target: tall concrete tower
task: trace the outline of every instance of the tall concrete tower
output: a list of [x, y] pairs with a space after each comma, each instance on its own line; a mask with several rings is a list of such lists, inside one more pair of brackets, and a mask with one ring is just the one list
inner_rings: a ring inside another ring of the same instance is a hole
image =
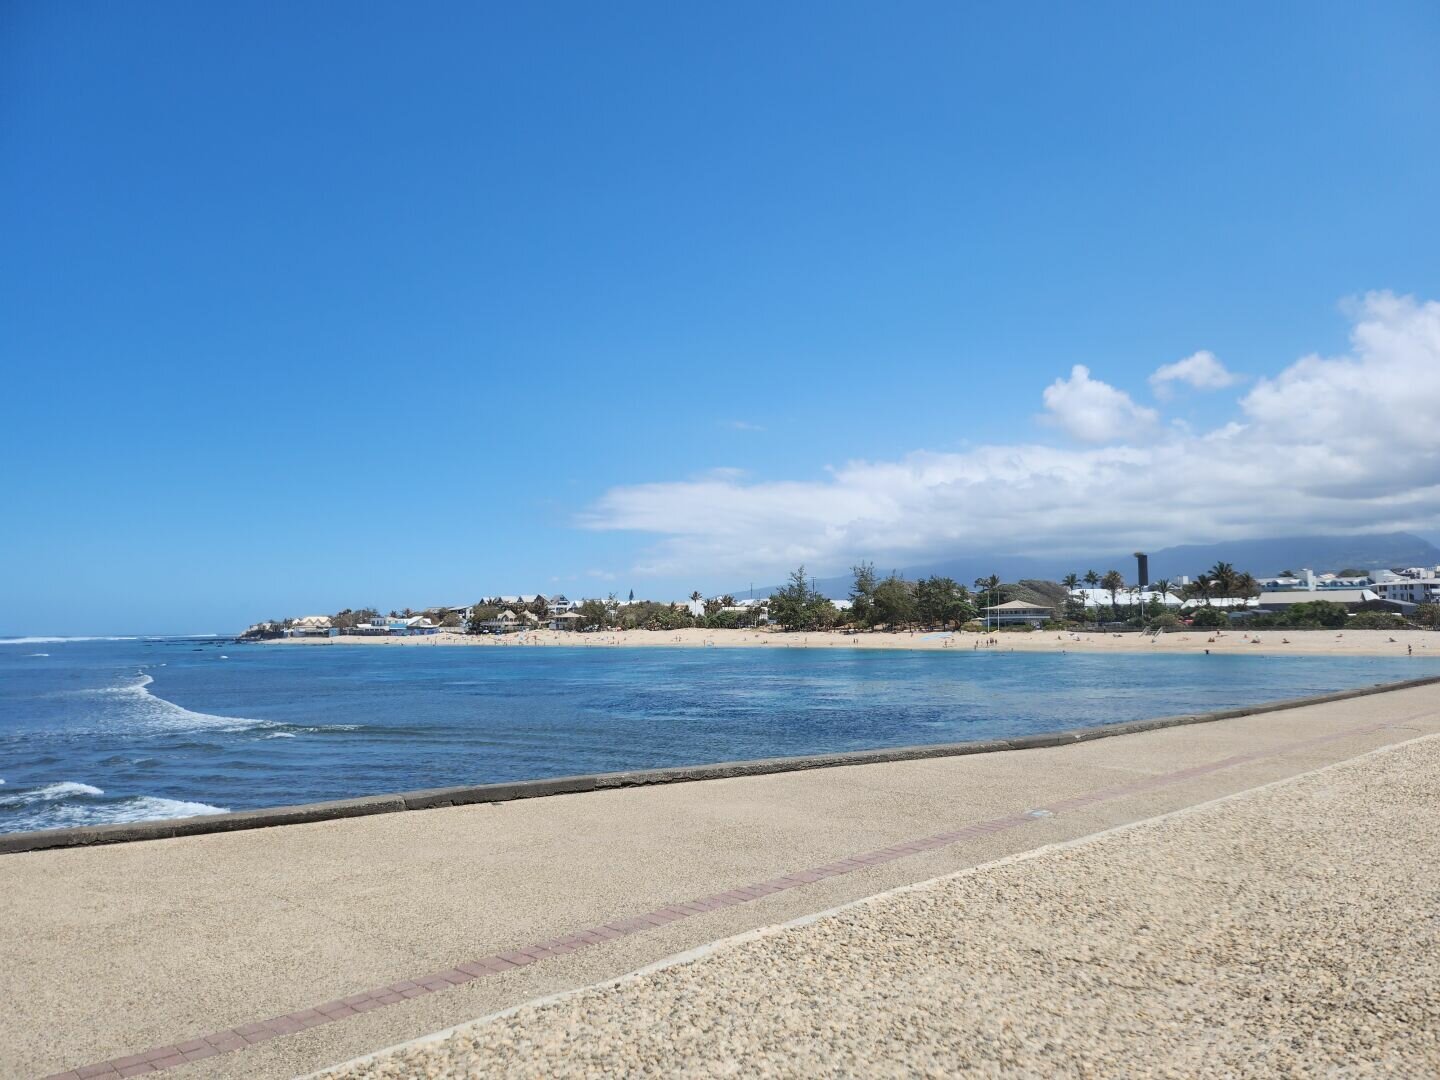
[[1149, 584], [1148, 569], [1148, 557], [1146, 553], [1140, 552], [1134, 553], [1137, 563], [1137, 574], [1138, 572], [1137, 585], [1142, 589], [1147, 588]]

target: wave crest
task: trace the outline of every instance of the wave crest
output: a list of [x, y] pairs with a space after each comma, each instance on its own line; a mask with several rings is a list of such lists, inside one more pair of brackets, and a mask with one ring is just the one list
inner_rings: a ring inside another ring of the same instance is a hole
[[140, 671], [129, 684], [77, 692], [120, 704], [118, 714], [104, 718], [117, 721], [127, 726], [138, 726], [158, 731], [180, 731], [202, 729], [217, 729], [223, 731], [242, 731], [260, 727], [276, 726], [278, 722], [205, 713], [190, 710], [152, 693], [149, 688], [155, 682], [152, 676]]
[[26, 831], [167, 819], [228, 813], [228, 809], [200, 802], [145, 795], [106, 798], [103, 790], [92, 785], [74, 781], [63, 781], [0, 797], [0, 831]]

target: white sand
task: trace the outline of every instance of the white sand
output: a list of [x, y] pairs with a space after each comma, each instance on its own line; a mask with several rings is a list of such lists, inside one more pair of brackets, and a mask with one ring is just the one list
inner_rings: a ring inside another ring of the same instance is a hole
[[[266, 643], [323, 646], [423, 647], [460, 646], [516, 648], [565, 646], [594, 648], [650, 646], [688, 647], [843, 648], [927, 650], [964, 650], [987, 649], [1051, 652], [1257, 653], [1301, 655], [1406, 656], [1440, 658], [1440, 631], [1323, 630], [1307, 631], [1262, 630], [1251, 632], [1235, 629], [1220, 631], [1186, 630], [1149, 638], [1134, 633], [1118, 635], [1094, 632], [1000, 631], [989, 634], [917, 632], [785, 632], [777, 630], [709, 630], [696, 628], [674, 631], [612, 631], [588, 633], [539, 630], [500, 636], [476, 636], [447, 632], [429, 636], [402, 637], [360, 636], [280, 639]], [[1417, 667], [1416, 677], [1432, 673], [1428, 664]]]

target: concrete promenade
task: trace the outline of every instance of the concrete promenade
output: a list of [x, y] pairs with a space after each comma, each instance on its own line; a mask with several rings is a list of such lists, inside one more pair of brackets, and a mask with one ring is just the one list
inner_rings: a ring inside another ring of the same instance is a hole
[[604, 980], [698, 945], [914, 882], [1250, 789], [1440, 730], [1440, 685], [1049, 749], [848, 767], [329, 821], [274, 829], [0, 856], [0, 914], [7, 928], [0, 949], [0, 1076], [139, 1075], [163, 1070], [168, 1077], [292, 1077], [548, 994]]
[[1440, 1076], [1440, 889], [1434, 874], [1440, 852], [1440, 736], [1422, 736], [1299, 777], [890, 892], [826, 913], [732, 938], [625, 978], [545, 1000], [328, 1070], [315, 1080], [365, 1080], [730, 1075], [808, 1077], [1001, 1075], [1006, 1077], [1085, 1078]]

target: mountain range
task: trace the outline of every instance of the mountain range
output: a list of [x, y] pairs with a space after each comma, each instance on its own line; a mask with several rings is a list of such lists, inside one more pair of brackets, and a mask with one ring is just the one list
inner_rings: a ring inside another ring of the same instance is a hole
[[[1364, 570], [1440, 565], [1440, 547], [1416, 535], [1401, 532], [1357, 535], [1318, 535], [1174, 546], [1149, 552], [1149, 579], [1194, 577], [1223, 560], [1258, 577], [1274, 576], [1287, 569], [1332, 572], [1347, 568]], [[909, 581], [934, 575], [950, 577], [968, 586], [976, 579], [994, 574], [1008, 583], [1028, 579], [1056, 581], [1072, 572], [1081, 575], [1092, 569], [1101, 574], [1115, 568], [1130, 582], [1136, 578], [1136, 561], [1132, 552], [1046, 557], [1006, 555], [967, 555], [895, 569]], [[817, 590], [836, 599], [847, 596], [853, 579], [849, 574], [816, 580]], [[876, 572], [883, 577], [893, 568], [876, 565]], [[756, 595], [769, 595], [775, 589], [756, 590]], [[734, 595], [745, 596], [749, 590], [736, 590]]]

